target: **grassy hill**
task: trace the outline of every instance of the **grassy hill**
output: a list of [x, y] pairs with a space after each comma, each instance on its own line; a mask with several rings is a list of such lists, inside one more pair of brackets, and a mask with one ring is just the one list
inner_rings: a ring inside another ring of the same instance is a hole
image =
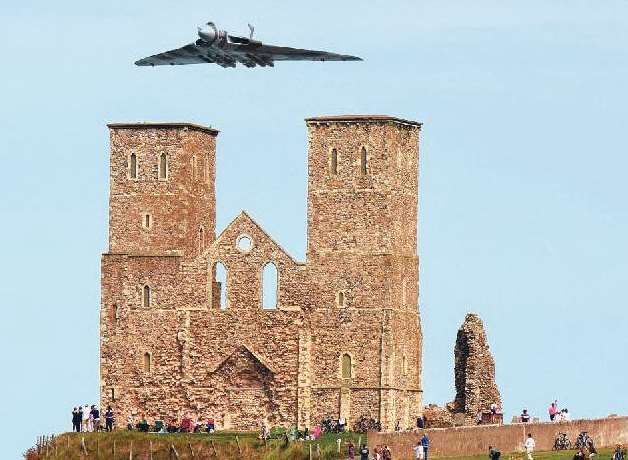
[[[279, 439], [266, 442], [259, 440], [257, 432], [220, 432], [212, 434], [187, 434], [183, 433], [167, 434], [119, 431], [111, 433], [65, 433], [48, 442], [46, 447], [30, 449], [25, 455], [26, 460], [52, 459], [57, 460], [98, 459], [105, 460], [175, 460], [177, 456], [181, 460], [195, 459], [230, 460], [286, 460], [309, 459], [311, 447], [313, 459], [332, 460], [346, 457], [346, 443], [350, 440], [356, 445], [361, 440], [366, 443], [366, 436], [354, 433], [326, 434], [316, 441], [296, 442], [287, 443]], [[337, 438], [341, 439], [343, 456], [337, 453]]]
[[[347, 458], [346, 444], [350, 440], [357, 446], [359, 441], [366, 442], [366, 436], [354, 433], [326, 434], [316, 441], [295, 442], [287, 443], [282, 440], [272, 440], [265, 443], [257, 439], [257, 432], [221, 432], [210, 435], [204, 434], [165, 434], [119, 431], [112, 433], [65, 433], [48, 442], [46, 447], [34, 448], [25, 453], [26, 460], [92, 460], [196, 460], [309, 460], [311, 450], [312, 460], [335, 460]], [[554, 452], [536, 452], [533, 460], [572, 460], [575, 450]], [[502, 460], [527, 460], [524, 453], [502, 453]], [[599, 449], [599, 456], [594, 460], [611, 460], [612, 453], [611, 449]], [[487, 455], [449, 458], [448, 460], [487, 460]], [[393, 460], [411, 458], [411, 452], [393, 452]], [[337, 438], [341, 438], [341, 454], [337, 453]]]

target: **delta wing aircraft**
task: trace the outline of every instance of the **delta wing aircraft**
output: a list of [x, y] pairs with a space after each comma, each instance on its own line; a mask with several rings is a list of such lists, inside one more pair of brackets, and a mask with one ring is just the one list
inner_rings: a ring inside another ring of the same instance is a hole
[[269, 45], [253, 39], [254, 27], [249, 24], [250, 33], [249, 37], [235, 36], [217, 28], [213, 22], [208, 22], [206, 26], [198, 28], [198, 39], [194, 42], [180, 48], [160, 53], [139, 60], [134, 63], [139, 66], [178, 65], [211, 63], [226, 67], [235, 67], [238, 63], [250, 68], [258, 66], [265, 67], [274, 67], [274, 61], [362, 61], [358, 56], [344, 55], [329, 52]]

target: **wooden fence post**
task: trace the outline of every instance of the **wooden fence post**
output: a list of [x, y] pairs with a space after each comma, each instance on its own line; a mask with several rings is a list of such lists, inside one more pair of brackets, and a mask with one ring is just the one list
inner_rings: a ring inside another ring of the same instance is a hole
[[129, 460], [132, 460], [133, 450], [133, 442], [131, 439], [129, 449]]
[[149, 443], [149, 460], [153, 460], [153, 451], [152, 440], [150, 440]]
[[239, 438], [237, 434], [235, 437], [235, 438], [239, 454], [241, 454], [241, 447], [239, 442]]
[[195, 454], [193, 449], [191, 445], [192, 444], [188, 442], [188, 445], [191, 455], [192, 458], [195, 458]]
[[84, 454], [87, 455], [88, 455], [87, 446], [86, 448], [85, 439], [83, 436], [81, 439], [81, 449], [82, 449]]
[[309, 447], [309, 460], [312, 460], [312, 445], [310, 442]]
[[170, 449], [171, 455], [171, 459], [173, 454], [176, 459], [179, 459], [179, 456], [177, 451], [173, 444], [171, 444]]
[[317, 443], [316, 446], [317, 457], [320, 458], [321, 454], [320, 449], [320, 444]]
[[112, 448], [112, 460], [115, 460], [116, 454], [116, 441], [114, 438]]
[[217, 453], [214, 443], [213, 439], [212, 441], [211, 439], [210, 441], [213, 451], [213, 455], [217, 457], [218, 456]]

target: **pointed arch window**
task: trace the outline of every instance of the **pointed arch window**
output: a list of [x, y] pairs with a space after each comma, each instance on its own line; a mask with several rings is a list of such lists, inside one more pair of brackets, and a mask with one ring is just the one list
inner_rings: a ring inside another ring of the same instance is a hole
[[361, 147], [360, 158], [360, 167], [361, 175], [367, 175], [367, 151], [365, 147]]
[[166, 153], [161, 153], [159, 160], [159, 179], [163, 180], [167, 179], [168, 169], [168, 161]]
[[344, 353], [341, 358], [341, 372], [342, 378], [349, 379], [347, 378], [352, 378], [352, 360], [351, 356], [347, 353]]
[[228, 272], [224, 265], [220, 262], [215, 262], [213, 269], [213, 273], [214, 281], [212, 287], [212, 303], [214, 308], [219, 308], [224, 311], [228, 306], [227, 285], [227, 278]]
[[143, 306], [148, 309], [151, 305], [152, 299], [152, 294], [150, 286], [146, 285], [144, 285], [143, 290]]
[[335, 176], [338, 172], [338, 155], [337, 151], [334, 147], [331, 151], [330, 164], [330, 173]]
[[137, 161], [137, 157], [135, 153], [131, 153], [130, 157], [129, 158], [129, 177], [132, 179], [137, 179], [138, 175]]
[[152, 357], [150, 353], [149, 352], [145, 352], [143, 356], [143, 362], [144, 372], [147, 373], [151, 373], [152, 369]]
[[265, 309], [277, 309], [278, 287], [278, 271], [276, 266], [273, 262], [267, 262], [264, 266], [262, 273], [262, 307]]

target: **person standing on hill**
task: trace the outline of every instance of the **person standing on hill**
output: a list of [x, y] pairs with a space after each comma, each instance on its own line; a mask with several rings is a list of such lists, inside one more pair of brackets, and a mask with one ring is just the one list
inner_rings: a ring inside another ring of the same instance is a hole
[[82, 431], [84, 432], [88, 432], [89, 426], [90, 412], [89, 405], [85, 404], [82, 410]]
[[549, 415], [550, 421], [554, 421], [557, 411], [558, 413], [558, 408], [556, 402], [552, 402], [548, 409], [548, 413]]
[[429, 439], [426, 433], [424, 433], [422, 438], [421, 439], [421, 444], [423, 448], [424, 454], [424, 459], [427, 460], [428, 460], [429, 440]]
[[527, 455], [528, 460], [533, 460], [533, 454], [532, 456], [535, 446], [535, 441], [533, 438], [531, 433], [529, 433], [524, 445]]
[[107, 432], [111, 432], [113, 430], [113, 426], [114, 414], [112, 409], [111, 406], [108, 406], [106, 411], [105, 414], [105, 427]]
[[80, 416], [81, 418], [79, 411], [76, 406], [75, 408], [74, 406], [72, 413], [72, 419], [73, 431], [76, 432], [80, 432]]
[[100, 412], [96, 406], [92, 405], [91, 411], [91, 415], [93, 420], [93, 431], [97, 432], [100, 431]]
[[348, 444], [348, 459], [351, 460], [355, 460], [355, 447], [351, 441], [349, 441]]

